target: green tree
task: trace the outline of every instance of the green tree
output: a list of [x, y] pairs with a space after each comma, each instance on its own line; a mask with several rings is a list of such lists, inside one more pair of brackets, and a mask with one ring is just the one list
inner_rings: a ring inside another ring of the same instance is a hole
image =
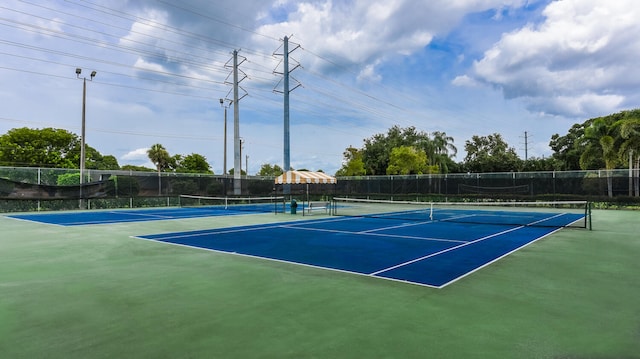
[[417, 131], [415, 127], [402, 128], [394, 126], [388, 130], [387, 134], [377, 134], [370, 138], [364, 140], [364, 145], [362, 154], [362, 158], [364, 165], [367, 174], [374, 175], [386, 174], [390, 159], [391, 151], [395, 148], [403, 146], [412, 146], [418, 148], [424, 148], [424, 144], [429, 141], [428, 135], [422, 131]]
[[423, 142], [430, 166], [437, 166], [440, 170], [441, 173], [448, 173], [455, 165], [455, 164], [452, 158], [456, 156], [457, 152], [457, 148], [455, 146], [453, 137], [447, 136], [445, 132], [436, 131], [431, 134], [429, 139]]
[[142, 166], [130, 165], [123, 165], [121, 168], [121, 170], [127, 171], [142, 172], [155, 172], [156, 170]]
[[111, 155], [104, 156], [99, 152], [95, 149], [85, 144], [86, 148], [85, 150], [86, 162], [86, 169], [107, 170], [116, 170], [121, 169], [115, 157]]
[[156, 167], [158, 175], [158, 195], [162, 195], [162, 187], [161, 172], [169, 168], [170, 168], [171, 164], [175, 162], [175, 158], [171, 157], [166, 149], [160, 144], [154, 144], [148, 149], [147, 153], [149, 158]]
[[345, 150], [343, 154], [344, 158], [342, 166], [335, 174], [337, 176], [358, 176], [365, 175], [366, 172], [363, 160], [363, 152], [351, 146]]
[[566, 135], [562, 136], [558, 134], [554, 134], [551, 138], [549, 145], [553, 152], [552, 157], [554, 160], [554, 169], [562, 171], [571, 170], [578, 170], [581, 168], [580, 163], [580, 159], [583, 149], [580, 145], [581, 141], [584, 136], [585, 123], [581, 124], [575, 124], [571, 127]]
[[[580, 162], [582, 169], [589, 169], [589, 163], [593, 163], [593, 158], [603, 158], [606, 170], [611, 170], [615, 168], [619, 160], [618, 152], [616, 149], [616, 137], [620, 137], [616, 133], [616, 127], [611, 123], [612, 117], [606, 118], [602, 117], [594, 120], [589, 127], [585, 128], [584, 143], [585, 143], [584, 150], [580, 158]], [[611, 176], [607, 176], [607, 182], [608, 196], [613, 197], [613, 181]]]
[[211, 167], [208, 163], [205, 156], [195, 153], [186, 156], [178, 155], [173, 156], [171, 161], [171, 165], [174, 171], [181, 173], [202, 173], [213, 174]]
[[457, 152], [453, 139], [444, 132], [436, 131], [430, 135], [413, 127], [402, 128], [394, 125], [386, 134], [380, 133], [364, 140], [364, 147], [360, 150], [350, 146], [345, 150], [343, 163], [341, 169], [335, 174], [339, 176], [360, 175], [368, 174], [373, 175], [386, 174], [390, 164], [391, 153], [395, 148], [404, 147], [412, 147], [417, 150], [425, 152], [428, 161], [429, 171], [437, 169], [443, 173], [447, 173], [452, 169], [456, 170], [458, 166], [453, 160]]
[[[80, 140], [77, 135], [62, 129], [47, 128], [41, 129], [17, 128], [10, 130], [0, 137], [0, 165], [9, 166], [18, 166], [65, 168], [79, 168], [80, 160]], [[104, 156], [98, 151], [85, 143], [86, 169], [116, 170], [120, 168], [114, 156]]]
[[632, 196], [635, 191], [635, 196], [640, 196], [640, 109], [624, 112], [624, 118], [616, 123], [615, 125], [619, 127], [619, 132], [623, 142], [621, 144], [619, 148], [619, 155], [622, 161], [627, 157], [629, 161], [629, 169], [631, 172], [629, 187], [629, 195]]
[[522, 161], [519, 158], [514, 148], [508, 146], [500, 134], [496, 133], [488, 136], [473, 136], [472, 139], [465, 142], [465, 150], [467, 153], [463, 164], [468, 172], [503, 172], [516, 171], [520, 170]]
[[259, 176], [276, 176], [276, 177], [284, 173], [284, 171], [279, 165], [275, 164], [274, 165], [268, 164], [264, 164], [262, 165], [261, 165], [260, 169], [257, 174]]
[[522, 164], [521, 171], [525, 172], [530, 171], [528, 172], [535, 171], [552, 171], [556, 170], [556, 161], [552, 157], [544, 158], [531, 157], [526, 160], [528, 161], [523, 161]]
[[0, 165], [5, 166], [21, 166], [44, 167], [67, 168], [78, 168], [80, 160], [80, 141], [78, 136], [72, 133], [62, 129], [47, 128], [41, 129], [32, 129], [24, 127], [12, 129], [0, 137]]
[[104, 155], [106, 156], [101, 156], [100, 160], [96, 162], [96, 169], [103, 170], [116, 170], [120, 169], [120, 167], [117, 160], [115, 156], [111, 155]]
[[167, 150], [160, 144], [153, 144], [147, 151], [148, 156], [151, 161], [156, 167], [158, 173], [167, 169], [168, 169], [171, 163], [172, 159]]
[[57, 185], [62, 186], [80, 185], [80, 173], [66, 173], [58, 176], [57, 181]]
[[182, 163], [182, 166], [187, 169], [191, 172], [212, 174], [214, 173], [211, 169], [211, 167], [207, 161], [206, 157], [200, 154], [192, 153], [192, 154], [185, 156]]
[[179, 165], [179, 163], [183, 160], [183, 156], [179, 154], [175, 154], [177, 155], [170, 156], [166, 166], [165, 171], [180, 172], [178, 171]]
[[401, 146], [395, 148], [391, 151], [389, 168], [388, 166], [386, 173], [389, 175], [398, 175], [421, 174], [428, 172], [427, 158], [426, 153], [411, 146]]

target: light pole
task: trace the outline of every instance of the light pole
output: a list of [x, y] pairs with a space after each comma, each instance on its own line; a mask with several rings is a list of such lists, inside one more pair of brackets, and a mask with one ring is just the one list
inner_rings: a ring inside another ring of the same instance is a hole
[[[81, 147], [80, 170], [80, 209], [84, 209], [83, 188], [84, 181], [85, 163], [85, 127], [86, 105], [86, 77], [83, 77], [82, 113], [81, 140]], [[76, 68], [76, 74], [78, 79], [80, 79], [80, 75], [82, 71], [81, 68]], [[92, 71], [90, 75], [90, 80], [91, 82], [96, 75], [96, 71]]]
[[239, 151], [240, 164], [239, 166], [240, 172], [241, 174], [242, 166], [242, 152], [244, 140], [243, 138], [239, 138]]
[[224, 155], [223, 164], [223, 174], [226, 175], [227, 173], [227, 109], [228, 107], [224, 105], [224, 99], [220, 98], [220, 101], [219, 99], [221, 105], [224, 109], [224, 152], [223, 157]]

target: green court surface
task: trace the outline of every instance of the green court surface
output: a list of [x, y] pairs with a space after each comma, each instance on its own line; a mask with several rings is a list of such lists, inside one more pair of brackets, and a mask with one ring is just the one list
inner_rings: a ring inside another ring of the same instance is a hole
[[292, 220], [303, 216], [263, 214], [67, 227], [34, 223], [0, 216], [0, 357], [5, 358], [599, 358], [640, 358], [640, 211], [593, 211], [593, 231], [567, 228], [540, 240], [444, 288], [437, 289], [321, 269], [177, 246], [137, 239], [130, 236]]

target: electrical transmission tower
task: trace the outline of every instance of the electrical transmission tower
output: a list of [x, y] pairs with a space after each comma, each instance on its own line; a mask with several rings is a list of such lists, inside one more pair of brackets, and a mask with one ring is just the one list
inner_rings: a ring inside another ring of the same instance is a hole
[[[225, 84], [233, 84], [233, 100], [231, 100], [234, 108], [234, 195], [240, 195], [242, 191], [241, 182], [241, 142], [239, 126], [239, 101], [249, 94], [238, 84], [248, 76], [243, 71], [239, 70], [239, 65], [246, 61], [245, 57], [241, 56], [241, 61], [238, 60], [238, 50], [234, 50], [232, 59], [227, 62], [224, 67], [233, 69], [232, 71], [225, 81]], [[228, 78], [232, 75], [233, 77], [233, 82], [228, 82]], [[239, 98], [239, 89], [242, 89], [243, 95]], [[242, 78], [239, 78], [239, 73], [242, 73]], [[228, 64], [232, 61], [232, 65]]]
[[[296, 46], [291, 50], [289, 50], [289, 39], [286, 35], [283, 40], [283, 52], [281, 53], [274, 52], [272, 56], [282, 56], [283, 71], [274, 70], [274, 74], [282, 75], [283, 88], [282, 92], [276, 88], [280, 85], [280, 80], [274, 89], [274, 92], [283, 93], [284, 97], [284, 169], [285, 172], [290, 170], [290, 121], [289, 98], [290, 91], [291, 92], [302, 85], [294, 78], [289, 74], [301, 65], [298, 62], [294, 60], [295, 64], [291, 70], [290, 67], [290, 54], [301, 46], [298, 44], [293, 44]], [[290, 88], [290, 77], [298, 84], [291, 89]], [[290, 190], [290, 186], [284, 186], [284, 194], [289, 194]]]

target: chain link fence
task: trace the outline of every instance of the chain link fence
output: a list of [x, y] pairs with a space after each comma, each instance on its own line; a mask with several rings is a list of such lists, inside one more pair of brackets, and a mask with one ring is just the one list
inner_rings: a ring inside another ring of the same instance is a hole
[[[626, 205], [639, 205], [638, 174], [625, 170], [593, 170], [591, 171], [479, 173], [432, 175], [339, 177], [336, 184], [329, 185], [315, 184], [293, 184], [286, 190], [293, 198], [328, 199], [333, 196], [379, 199], [412, 199], [433, 201], [486, 200], [562, 200], [579, 199]], [[23, 167], [0, 167], [0, 212], [86, 209], [127, 208], [167, 206], [178, 206], [180, 194], [208, 196], [234, 196], [234, 177], [225, 175], [192, 174], [122, 171], [86, 170], [84, 184], [80, 186], [80, 172], [76, 169], [30, 168]], [[241, 196], [258, 196], [283, 195], [284, 186], [274, 184], [274, 177], [243, 176], [240, 180]]]

